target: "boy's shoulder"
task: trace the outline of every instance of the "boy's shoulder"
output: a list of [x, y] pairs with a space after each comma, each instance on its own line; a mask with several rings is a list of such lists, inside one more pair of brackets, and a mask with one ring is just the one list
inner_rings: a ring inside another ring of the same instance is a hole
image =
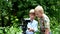
[[46, 21], [50, 21], [48, 16], [44, 14], [44, 20]]
[[43, 14], [44, 18], [48, 18], [49, 17], [45, 14]]

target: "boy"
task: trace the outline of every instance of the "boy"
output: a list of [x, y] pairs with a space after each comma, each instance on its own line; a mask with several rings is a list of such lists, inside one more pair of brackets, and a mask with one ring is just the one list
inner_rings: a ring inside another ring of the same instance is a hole
[[50, 34], [50, 27], [49, 23], [50, 21], [47, 15], [44, 14], [44, 9], [43, 11], [42, 5], [41, 7], [40, 5], [35, 8], [35, 13], [38, 18], [40, 18], [40, 34]]
[[29, 13], [30, 19], [32, 21], [27, 24], [27, 29], [26, 34], [34, 34], [34, 31], [35, 33], [38, 29], [37, 26], [38, 28], [38, 23], [35, 19], [34, 21], [35, 16], [34, 9], [31, 9]]

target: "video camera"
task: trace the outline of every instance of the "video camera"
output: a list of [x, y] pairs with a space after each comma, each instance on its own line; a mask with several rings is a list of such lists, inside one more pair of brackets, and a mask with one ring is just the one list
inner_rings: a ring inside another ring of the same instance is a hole
[[22, 26], [23, 34], [26, 34], [27, 26], [27, 24], [31, 22], [30, 18], [25, 18], [23, 19], [22, 20]]
[[31, 22], [30, 18], [24, 18], [24, 22], [29, 23], [27, 22]]

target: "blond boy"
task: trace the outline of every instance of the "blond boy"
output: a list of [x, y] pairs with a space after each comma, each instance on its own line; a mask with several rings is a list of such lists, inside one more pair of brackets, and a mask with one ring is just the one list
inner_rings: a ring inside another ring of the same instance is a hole
[[35, 9], [35, 13], [38, 18], [40, 18], [40, 34], [50, 34], [50, 21], [47, 15], [43, 13], [45, 12], [44, 11], [42, 7], [43, 6], [38, 5]]

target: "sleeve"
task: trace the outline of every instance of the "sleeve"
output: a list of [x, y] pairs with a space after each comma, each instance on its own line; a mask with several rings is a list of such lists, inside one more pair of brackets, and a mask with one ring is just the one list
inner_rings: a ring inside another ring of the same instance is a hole
[[45, 24], [45, 28], [50, 28], [50, 21], [48, 17], [47, 16], [44, 20]]
[[38, 22], [36, 22], [34, 26], [34, 32], [38, 31]]
[[30, 28], [30, 24], [28, 22], [27, 27], [28, 28]]

